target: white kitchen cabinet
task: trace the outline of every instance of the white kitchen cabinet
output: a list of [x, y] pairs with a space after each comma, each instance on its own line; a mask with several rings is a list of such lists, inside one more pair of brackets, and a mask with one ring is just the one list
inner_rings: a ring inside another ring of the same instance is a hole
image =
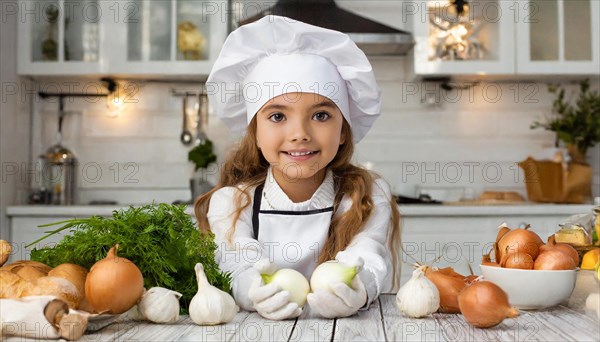
[[106, 17], [102, 8], [104, 2], [97, 0], [82, 0], [76, 1], [54, 0], [27, 0], [18, 2], [16, 12], [19, 18], [18, 25], [18, 73], [24, 75], [50, 75], [87, 74], [102, 74], [105, 68], [104, 62], [105, 48], [103, 43], [105, 38], [104, 31]]
[[[227, 1], [172, 0], [130, 0], [118, 2], [119, 10], [124, 16], [123, 24], [108, 27], [109, 35], [113, 38], [109, 44], [111, 48], [109, 64], [111, 73], [120, 74], [208, 75], [227, 35]], [[202, 42], [201, 49], [190, 48], [197, 42]]]
[[[227, 35], [227, 1], [175, 0], [116, 0], [112, 1], [90, 0], [27, 0], [20, 4], [21, 18], [19, 22], [18, 65], [18, 74], [43, 76], [60, 75], [136, 75], [200, 76], [208, 74]], [[47, 13], [56, 13], [56, 24]]]
[[70, 230], [63, 231], [45, 239], [32, 246], [27, 247], [27, 245], [44, 236], [46, 232], [61, 227], [60, 225], [43, 228], [37, 226], [71, 219], [74, 217], [46, 216], [39, 217], [33, 216], [17, 216], [11, 218], [10, 241], [12, 251], [8, 262], [12, 262], [18, 260], [29, 260], [32, 248], [39, 249], [48, 246], [53, 246], [58, 242], [66, 235], [70, 233]]
[[437, 57], [439, 52], [437, 48], [442, 38], [435, 26], [431, 20], [449, 17], [449, 8], [447, 0], [437, 0], [433, 1], [420, 1], [416, 3], [419, 7], [413, 10], [418, 14], [413, 19], [413, 25], [415, 41], [414, 54], [415, 73], [419, 75], [452, 75], [475, 74], [481, 75], [492, 74], [511, 74], [514, 70], [514, 50], [513, 41], [514, 23], [512, 17], [506, 14], [510, 12], [510, 2], [503, 0], [477, 0], [469, 2], [470, 6], [468, 18], [472, 18], [475, 33], [471, 37], [476, 38], [483, 48], [480, 59], [453, 59], [449, 56], [444, 59]]
[[41, 228], [37, 226], [78, 218], [85, 218], [93, 216], [111, 217], [113, 210], [118, 210], [123, 208], [116, 206], [60, 206], [38, 205], [32, 205], [30, 206], [15, 206], [7, 207], [7, 215], [9, 218], [9, 236], [7, 240], [11, 245], [12, 251], [9, 261], [14, 261], [24, 259], [28, 260], [32, 249], [37, 247], [37, 249], [55, 244], [68, 234], [70, 234], [70, 230], [66, 230], [49, 237], [38, 243], [29, 247], [25, 246], [44, 236], [46, 232], [60, 228], [63, 225], [54, 225], [50, 227]]
[[530, 0], [518, 2], [518, 12], [519, 18], [516, 29], [517, 74], [558, 74], [563, 73], [577, 75], [596, 75], [600, 73], [600, 1], [594, 0]]
[[570, 75], [595, 75], [600, 73], [600, 2], [595, 0], [479, 0], [469, 1], [470, 7], [469, 20], [476, 28], [471, 36], [483, 46], [483, 52], [477, 58], [452, 60], [446, 55], [440, 58], [440, 41], [435, 35], [437, 31], [431, 20], [437, 16], [442, 18], [449, 10], [449, 1], [445, 0], [420, 1], [413, 20], [414, 34], [416, 42], [414, 50], [415, 74], [422, 76], [459, 75], [465, 76], [488, 75], [513, 76]]

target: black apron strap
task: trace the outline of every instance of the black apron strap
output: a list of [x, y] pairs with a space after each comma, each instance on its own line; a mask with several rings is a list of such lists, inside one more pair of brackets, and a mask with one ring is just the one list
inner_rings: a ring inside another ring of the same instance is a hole
[[264, 186], [264, 184], [265, 183], [261, 184], [255, 189], [253, 205], [253, 210], [252, 221], [254, 236], [255, 239], [258, 239], [259, 227], [259, 215], [261, 204], [262, 197], [262, 193]]

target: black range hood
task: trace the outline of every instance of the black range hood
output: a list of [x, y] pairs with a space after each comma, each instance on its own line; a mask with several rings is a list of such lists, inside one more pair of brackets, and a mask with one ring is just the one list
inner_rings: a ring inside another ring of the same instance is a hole
[[274, 6], [240, 22], [241, 26], [257, 20], [267, 15], [278, 15], [287, 17], [313, 25], [342, 32], [348, 34], [353, 41], [368, 55], [374, 56], [379, 55], [406, 55], [413, 47], [414, 41], [411, 33], [393, 28], [358, 15], [338, 7], [333, 0], [279, 0]]

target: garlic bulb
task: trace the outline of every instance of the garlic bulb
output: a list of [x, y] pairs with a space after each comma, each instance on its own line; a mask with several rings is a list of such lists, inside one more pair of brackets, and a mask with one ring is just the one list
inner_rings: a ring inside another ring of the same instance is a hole
[[179, 318], [179, 310], [180, 312], [179, 298], [181, 298], [182, 294], [162, 287], [152, 287], [143, 295], [139, 304], [138, 305], [140, 313], [148, 320], [155, 323], [175, 323]]
[[235, 316], [239, 309], [231, 295], [209, 284], [205, 274], [203, 264], [197, 263], [195, 267], [196, 275], [198, 283], [198, 292], [191, 300], [189, 308], [189, 314], [191, 319], [198, 325], [215, 325], [230, 322]]
[[421, 266], [414, 271], [411, 279], [402, 286], [396, 296], [396, 304], [400, 311], [406, 315], [413, 318], [417, 318], [426, 316], [438, 310], [440, 303], [440, 297], [439, 292], [434, 283], [425, 277], [424, 272], [424, 266]]
[[599, 320], [600, 320], [600, 294], [598, 293], [590, 293], [586, 299], [585, 306], [586, 311], [595, 312]]

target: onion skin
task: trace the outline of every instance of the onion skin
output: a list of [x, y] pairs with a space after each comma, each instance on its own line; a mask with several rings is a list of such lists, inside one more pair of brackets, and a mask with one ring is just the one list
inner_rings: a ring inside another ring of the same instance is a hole
[[494, 245], [494, 251], [495, 259], [496, 263], [499, 263], [501, 257], [498, 244], [502, 237], [511, 230], [510, 228], [504, 225], [503, 225], [499, 227], [496, 239]]
[[434, 270], [428, 266], [425, 272], [425, 276], [434, 283], [440, 294], [440, 307], [438, 312], [447, 313], [460, 313], [458, 302], [458, 296], [465, 287], [466, 285], [466, 278], [463, 276], [457, 273], [450, 267], [438, 270]]
[[574, 270], [577, 266], [572, 258], [567, 254], [558, 249], [552, 248], [554, 249], [547, 250], [540, 254], [535, 261], [534, 268], [536, 270]]
[[129, 260], [125, 258], [118, 257], [116, 254], [118, 244], [110, 249], [106, 258], [95, 263], [91, 268], [87, 276], [85, 283], [85, 297], [88, 303], [93, 307], [96, 312], [102, 313], [119, 314], [125, 312], [138, 303], [144, 293], [143, 277], [138, 267]]
[[513, 253], [506, 254], [500, 264], [501, 267], [517, 269], [532, 270], [534, 266], [534, 262], [533, 258], [529, 254], [522, 252], [511, 252]]
[[571, 257], [577, 266], [580, 264], [580, 260], [578, 252], [571, 245], [564, 243], [555, 243], [554, 236], [553, 234], [548, 240], [547, 244], [540, 247], [540, 253], [555, 248], [563, 252]]
[[519, 312], [516, 308], [510, 307], [507, 294], [498, 286], [488, 281], [479, 281], [465, 288], [459, 295], [458, 300], [460, 310], [468, 323], [478, 328], [489, 328], [497, 325], [502, 322], [505, 318], [510, 318], [518, 316]]
[[573, 260], [576, 266], [579, 265], [580, 260], [578, 252], [571, 245], [564, 243], [559, 243], [555, 245], [555, 247], [571, 257]]
[[500, 260], [507, 254], [513, 252], [524, 252], [528, 254], [535, 260], [539, 253], [539, 248], [544, 244], [541, 238], [534, 232], [530, 231], [526, 228], [518, 228], [510, 231], [502, 236], [498, 244], [499, 255], [496, 256], [496, 261]]

